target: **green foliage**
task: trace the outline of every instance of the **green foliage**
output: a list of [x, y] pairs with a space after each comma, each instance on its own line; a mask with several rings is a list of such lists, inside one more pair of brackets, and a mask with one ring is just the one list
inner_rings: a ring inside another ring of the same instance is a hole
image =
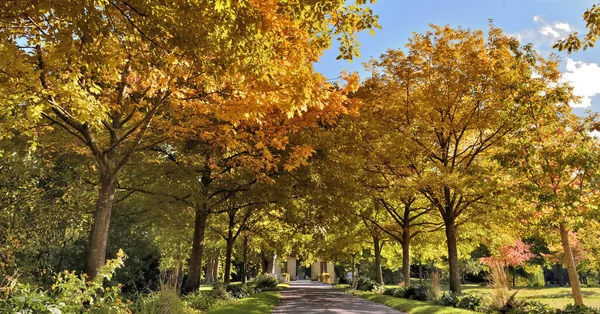
[[357, 290], [374, 292], [378, 292], [380, 293], [384, 291], [384, 287], [383, 285], [378, 283], [371, 279], [366, 277], [365, 277], [360, 276], [354, 279], [352, 286]]
[[233, 297], [239, 299], [253, 295], [256, 291], [256, 289], [252, 286], [248, 284], [235, 284], [231, 285], [231, 284], [227, 286], [227, 292]]
[[569, 313], [576, 314], [600, 314], [600, 308], [589, 307], [584, 305], [575, 305], [569, 304], [562, 310], [557, 313], [561, 314], [565, 314]]
[[385, 288], [382, 293], [384, 295], [394, 296], [395, 292], [401, 288]]
[[279, 279], [275, 276], [270, 274], [260, 274], [255, 280], [255, 287], [257, 291], [266, 291], [275, 289], [279, 283]]
[[436, 299], [436, 303], [440, 305], [445, 306], [457, 307], [457, 306], [459, 302], [459, 298], [460, 296], [450, 291], [451, 292], [444, 292], [441, 297], [437, 300]]
[[411, 286], [406, 289], [404, 296], [405, 298], [410, 299], [421, 301], [431, 301], [435, 299], [435, 294], [432, 287], [428, 285], [422, 285], [418, 286]]
[[483, 303], [483, 298], [481, 295], [475, 294], [469, 294], [467, 295], [459, 296], [459, 300], [457, 305], [456, 307], [475, 311], [479, 310], [482, 307]]
[[388, 306], [406, 313], [425, 314], [458, 314], [477, 313], [473, 311], [449, 307], [445, 307], [425, 302], [403, 298], [397, 298], [386, 295], [357, 291], [353, 291], [352, 293], [369, 300]]
[[203, 311], [207, 310], [217, 303], [219, 299], [215, 297], [211, 292], [205, 292], [197, 291], [192, 293], [188, 294], [183, 297], [184, 302], [190, 307], [197, 310]]
[[508, 313], [513, 314], [524, 314], [528, 313], [535, 314], [554, 314], [560, 312], [560, 311], [545, 304], [537, 301], [533, 301], [529, 302], [522, 302], [516, 307], [510, 310]]
[[190, 313], [190, 311], [186, 304], [180, 297], [175, 288], [163, 286], [160, 291], [151, 293], [138, 299], [134, 305], [133, 312], [137, 314], [153, 314], [170, 313], [177, 314]]
[[129, 313], [128, 304], [119, 298], [120, 286], [107, 287], [103, 284], [105, 280], [111, 280], [117, 268], [123, 267], [125, 254], [120, 250], [116, 259], [107, 261], [105, 265], [98, 270], [98, 276], [89, 282], [84, 274], [78, 275], [73, 272], [65, 272], [55, 276], [55, 282], [50, 291], [45, 291], [20, 282], [15, 279], [11, 280], [7, 287], [3, 287], [0, 296], [0, 312], [13, 313], [19, 312], [28, 313]]
[[218, 299], [229, 299], [231, 296], [228, 291], [228, 286], [226, 283], [218, 282], [213, 285], [213, 289], [208, 292], [207, 293], [214, 297]]

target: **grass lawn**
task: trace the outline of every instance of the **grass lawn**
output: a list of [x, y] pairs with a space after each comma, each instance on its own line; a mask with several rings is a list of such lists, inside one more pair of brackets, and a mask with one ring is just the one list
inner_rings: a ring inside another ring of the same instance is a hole
[[[525, 288], [520, 288], [516, 295], [517, 297], [522, 299], [539, 301], [553, 307], [560, 308], [573, 303], [573, 299], [570, 287], [551, 287], [535, 288], [523, 287]], [[582, 292], [584, 297], [584, 304], [595, 307], [600, 307], [600, 288], [582, 288]], [[467, 285], [462, 285], [463, 291], [467, 293], [472, 292], [484, 294], [489, 293], [491, 287], [484, 287], [474, 284], [465, 284]]]
[[352, 293], [368, 300], [383, 304], [398, 310], [413, 314], [453, 314], [462, 314], [477, 313], [471, 311], [447, 307], [433, 305], [429, 303], [384, 295], [368, 292], [356, 291], [352, 291]]
[[[568, 304], [573, 304], [573, 299], [571, 293], [571, 288], [567, 287], [544, 287], [538, 288], [524, 287], [522, 288], [518, 288], [517, 297], [522, 299], [538, 301], [557, 308], [562, 308]], [[581, 288], [584, 296], [584, 304], [594, 307], [600, 307], [600, 288]], [[492, 287], [482, 286], [475, 284], [463, 284], [461, 286], [463, 293], [478, 293], [484, 295], [488, 294]], [[414, 285], [418, 285], [418, 279], [413, 278], [410, 282]], [[448, 291], [450, 288], [446, 285], [442, 285], [443, 291]], [[398, 285], [386, 285], [386, 288], [394, 288], [399, 287]]]
[[278, 291], [268, 291], [266, 292], [258, 293], [249, 297], [238, 300], [234, 302], [216, 306], [208, 311], [207, 314], [257, 314], [270, 313], [279, 302], [280, 294]]

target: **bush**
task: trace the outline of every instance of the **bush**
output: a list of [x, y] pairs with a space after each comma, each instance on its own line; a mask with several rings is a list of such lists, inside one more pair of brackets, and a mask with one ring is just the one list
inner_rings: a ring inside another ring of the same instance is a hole
[[229, 294], [228, 289], [228, 285], [224, 283], [220, 282], [216, 282], [218, 283], [213, 284], [213, 289], [209, 291], [207, 291], [207, 294], [217, 299], [227, 299], [231, 298], [231, 294]]
[[290, 274], [288, 273], [282, 273], [281, 276], [283, 277], [284, 281], [284, 283], [286, 283], [290, 281]]
[[444, 292], [440, 298], [438, 299], [436, 303], [443, 306], [456, 307], [457, 307], [458, 304], [460, 300], [458, 295], [450, 291], [451, 292]]
[[191, 308], [202, 311], [206, 311], [220, 300], [216, 298], [210, 293], [204, 293], [197, 291], [198, 292], [191, 293], [184, 296], [183, 299]]
[[600, 308], [589, 307], [584, 305], [575, 305], [569, 304], [563, 309], [557, 312], [560, 314], [568, 314], [566, 313], [575, 314], [600, 314]]
[[470, 294], [468, 295], [460, 296], [459, 299], [458, 303], [456, 307], [469, 310], [475, 311], [479, 310], [482, 306], [483, 302], [483, 298], [481, 295], [475, 294]]
[[553, 308], [546, 304], [536, 301], [531, 301], [529, 302], [523, 302], [519, 303], [512, 309], [507, 313], [512, 314], [524, 314], [528, 313], [535, 314], [556, 314], [561, 311]]
[[433, 292], [431, 287], [429, 286], [422, 285], [420, 286], [411, 286], [406, 289], [404, 297], [410, 299], [420, 301], [430, 301], [434, 299], [434, 292]]
[[399, 288], [385, 288], [382, 294], [390, 296], [394, 296], [394, 295], [398, 289]]
[[228, 285], [227, 288], [227, 292], [233, 297], [239, 299], [250, 296], [251, 295], [255, 293], [255, 289], [251, 286], [247, 284], [238, 284], [234, 285]]
[[14, 279], [10, 280], [7, 286], [0, 288], [0, 313], [114, 313], [129, 313], [128, 304], [124, 303], [118, 296], [120, 286], [104, 287], [104, 280], [110, 281], [117, 269], [123, 266], [126, 255], [120, 250], [116, 259], [107, 261], [106, 265], [98, 270], [98, 274], [93, 280], [88, 281], [85, 275], [77, 275], [73, 272], [67, 272], [57, 275], [50, 291], [44, 291], [26, 284], [21, 283]]
[[265, 291], [275, 289], [279, 283], [279, 279], [275, 276], [270, 274], [262, 274], [258, 276], [257, 277], [255, 281], [255, 288], [259, 291]]
[[405, 298], [406, 296], [406, 288], [402, 287], [401, 288], [397, 288], [393, 296], [399, 298]]
[[379, 293], [384, 291], [384, 286], [381, 284], [376, 283], [375, 281], [369, 278], [365, 277], [359, 277], [355, 279], [353, 283], [353, 287], [357, 290], [366, 291], [370, 291]]
[[176, 290], [176, 289], [168, 287], [162, 287], [160, 291], [154, 292], [138, 299], [134, 306], [133, 313], [140, 314], [158, 314], [165, 313], [182, 314], [191, 312], [187, 305], [180, 297]]

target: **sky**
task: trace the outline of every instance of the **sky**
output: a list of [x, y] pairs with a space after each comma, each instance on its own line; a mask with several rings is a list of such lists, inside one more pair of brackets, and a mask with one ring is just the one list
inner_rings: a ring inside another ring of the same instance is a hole
[[560, 69], [564, 74], [563, 78], [572, 84], [577, 95], [582, 96], [582, 103], [573, 105], [575, 113], [584, 114], [588, 109], [600, 113], [600, 46], [583, 51], [569, 54], [552, 49], [552, 45], [572, 32], [577, 31], [581, 34], [587, 33], [582, 16], [584, 11], [600, 0], [417, 0], [379, 0], [370, 6], [374, 13], [379, 16], [379, 23], [383, 27], [372, 36], [367, 31], [359, 34], [361, 57], [350, 62], [336, 59], [338, 52], [336, 45], [326, 52], [319, 63], [315, 65], [315, 69], [331, 79], [338, 77], [343, 70], [356, 71], [362, 76], [369, 76], [361, 64], [371, 58], [377, 58], [389, 48], [402, 49], [414, 32], [422, 33], [428, 30], [430, 23], [455, 27], [487, 30], [489, 18], [493, 19], [495, 26], [502, 28], [505, 32], [519, 38], [523, 44], [532, 43], [537, 50], [545, 56], [555, 53], [562, 59]]

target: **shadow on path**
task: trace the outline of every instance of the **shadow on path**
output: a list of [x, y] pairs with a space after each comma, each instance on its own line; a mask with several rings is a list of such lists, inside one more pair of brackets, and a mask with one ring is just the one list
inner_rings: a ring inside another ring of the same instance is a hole
[[294, 281], [290, 283], [290, 288], [282, 291], [281, 301], [272, 313], [277, 314], [281, 314], [285, 313], [296, 314], [332, 313], [341, 314], [369, 313], [392, 314], [399, 314], [404, 313], [378, 303], [372, 302], [350, 294], [346, 294], [344, 291], [333, 289], [331, 285], [308, 281]]

